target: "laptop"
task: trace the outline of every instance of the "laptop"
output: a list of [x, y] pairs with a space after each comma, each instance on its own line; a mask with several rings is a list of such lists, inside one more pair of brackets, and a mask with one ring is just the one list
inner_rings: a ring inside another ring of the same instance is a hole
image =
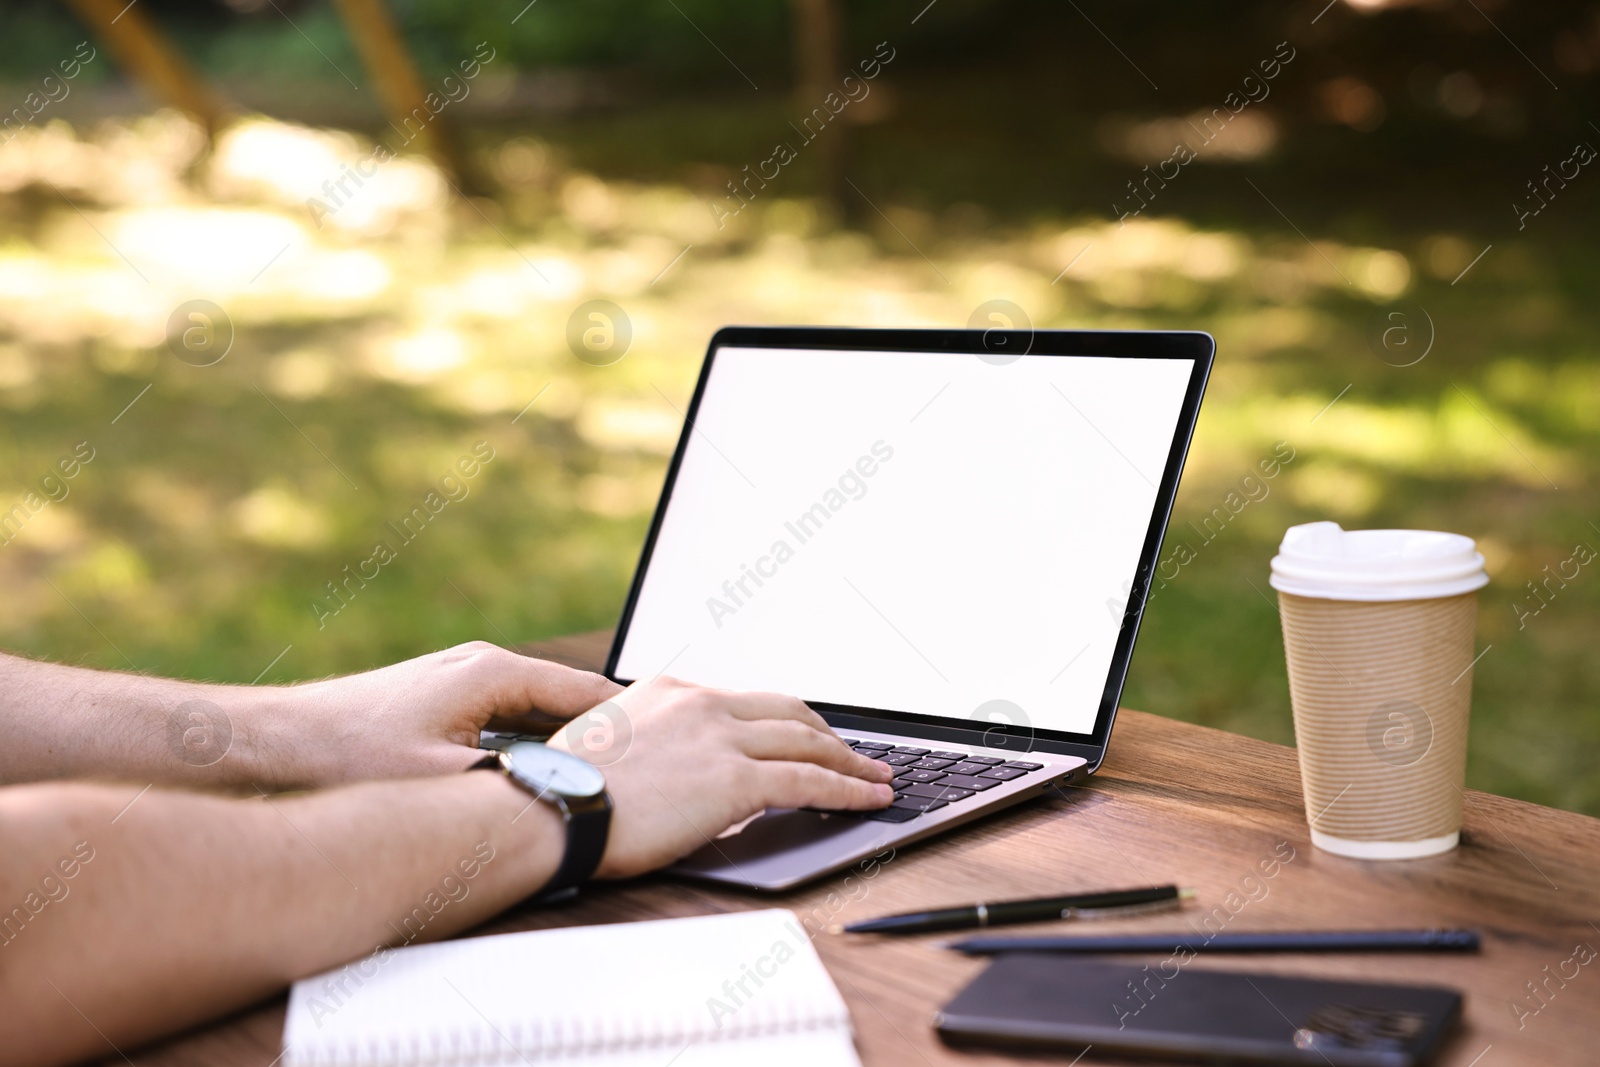
[[729, 327], [712, 338], [612, 646], [605, 674], [623, 685], [664, 674], [723, 689], [775, 691], [802, 697], [856, 750], [896, 767], [894, 803], [876, 812], [769, 810], [696, 851], [671, 869], [680, 876], [765, 890], [783, 890], [1009, 807], [1092, 773], [1103, 761], [1143, 607], [1213, 358], [1214, 340], [1200, 332], [1003, 331]]

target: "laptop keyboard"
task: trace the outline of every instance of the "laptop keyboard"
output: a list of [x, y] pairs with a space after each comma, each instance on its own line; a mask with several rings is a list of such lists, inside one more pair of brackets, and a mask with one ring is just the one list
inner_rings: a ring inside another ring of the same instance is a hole
[[879, 810], [838, 812], [831, 814], [852, 815], [871, 820], [898, 823], [911, 821], [919, 816], [968, 799], [996, 786], [1045, 769], [1043, 764], [949, 751], [941, 751], [911, 746], [898, 746], [885, 742], [844, 738], [845, 743], [861, 754], [896, 767], [896, 776], [892, 783], [896, 797], [889, 807]]

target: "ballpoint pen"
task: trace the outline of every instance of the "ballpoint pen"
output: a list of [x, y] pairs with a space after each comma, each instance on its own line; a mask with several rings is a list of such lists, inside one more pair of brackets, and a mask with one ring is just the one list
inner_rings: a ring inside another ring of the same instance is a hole
[[996, 902], [978, 902], [970, 905], [929, 911], [891, 915], [831, 928], [833, 932], [864, 933], [921, 933], [1070, 918], [1090, 917], [1101, 913], [1125, 915], [1135, 910], [1175, 908], [1194, 896], [1194, 889], [1167, 886]]

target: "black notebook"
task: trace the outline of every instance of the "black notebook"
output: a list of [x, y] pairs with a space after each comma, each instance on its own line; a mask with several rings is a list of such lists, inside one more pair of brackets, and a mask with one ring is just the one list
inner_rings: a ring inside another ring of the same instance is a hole
[[1137, 967], [1041, 953], [1014, 953], [1001, 956], [935, 1016], [941, 1036], [953, 1043], [974, 1041], [1052, 1047], [1078, 1052], [1091, 1045], [1093, 1055], [1218, 1059], [1255, 1064], [1317, 1064], [1326, 1067], [1417, 1067], [1428, 1062], [1461, 1013], [1461, 994], [1441, 987], [1372, 984], [1202, 969], [1168, 958], [1161, 963]]

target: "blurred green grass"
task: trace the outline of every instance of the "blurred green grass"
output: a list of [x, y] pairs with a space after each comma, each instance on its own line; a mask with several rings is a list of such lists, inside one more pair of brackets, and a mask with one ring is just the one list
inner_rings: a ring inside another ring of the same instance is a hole
[[[1150, 602], [1125, 704], [1290, 744], [1288, 693], [1266, 565], [1285, 526], [1310, 519], [1455, 530], [1479, 538], [1494, 578], [1482, 599], [1469, 785], [1599, 815], [1600, 679], [1588, 663], [1600, 585], [1586, 567], [1521, 627], [1516, 610], [1543, 569], [1600, 540], [1589, 461], [1600, 433], [1600, 375], [1586, 300], [1600, 264], [1591, 248], [1540, 259], [1508, 240], [1451, 285], [1480, 248], [1455, 234], [1433, 233], [1353, 244], [1272, 224], [1040, 217], [980, 226], [970, 210], [885, 200], [865, 231], [841, 230], [814, 201], [770, 195], [721, 231], [693, 189], [667, 180], [599, 178], [570, 161], [584, 152], [513, 136], [483, 147], [501, 194], [471, 206], [450, 198], [426, 164], [396, 161], [318, 230], [303, 203], [367, 147], [349, 135], [257, 121], [232, 131], [208, 157], [184, 122], [167, 114], [81, 133], [56, 125], [10, 144], [0, 263], [0, 509], [12, 507], [82, 440], [96, 457], [0, 551], [0, 646], [32, 656], [199, 678], [276, 682], [362, 669], [474, 637], [509, 643], [614, 624], [707, 337], [724, 322], [962, 325], [984, 300], [1013, 299], [1041, 326], [1210, 329], [1220, 354], [1164, 555], [1186, 540], [1196, 554]], [[331, 618], [331, 592], [478, 441], [496, 457]], [[179, 362], [162, 339], [169, 312], [196, 297], [221, 304], [238, 328], [233, 350], [210, 368]], [[566, 318], [581, 301], [614, 299], [633, 320], [632, 349], [614, 366], [588, 366], [565, 347]], [[1193, 529], [1281, 440], [1296, 458], [1212, 541]], [[1414, 367], [1371, 343], [1374, 322], [1399, 309], [1421, 343], [1420, 307], [1437, 330], [1432, 352]]]

